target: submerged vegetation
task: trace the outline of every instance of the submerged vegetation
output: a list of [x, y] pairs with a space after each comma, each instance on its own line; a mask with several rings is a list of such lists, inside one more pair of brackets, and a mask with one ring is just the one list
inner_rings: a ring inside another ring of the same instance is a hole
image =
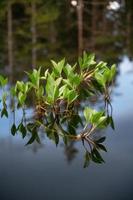
[[[13, 102], [12, 105], [12, 111], [15, 117], [15, 110], [19, 108], [23, 110], [23, 114], [21, 122], [17, 124], [14, 116], [14, 121], [11, 128], [12, 135], [16, 135], [19, 131], [24, 139], [30, 132], [30, 138], [27, 144], [31, 144], [35, 141], [40, 142], [39, 132], [44, 131], [49, 138], [55, 141], [57, 146], [61, 137], [65, 144], [72, 140], [75, 141], [81, 141], [86, 151], [84, 167], [88, 166], [90, 160], [91, 160], [97, 163], [105, 162], [98, 151], [101, 150], [106, 151], [105, 146], [101, 144], [105, 139], [105, 137], [94, 138], [94, 134], [97, 130], [106, 128], [109, 124], [114, 130], [114, 125], [112, 117], [112, 109], [110, 97], [111, 88], [116, 69], [115, 64], [110, 67], [104, 62], [96, 62], [94, 54], [88, 54], [84, 52], [82, 57], [79, 58], [77, 63], [72, 66], [69, 64], [64, 59], [59, 62], [51, 61], [52, 67], [44, 71], [42, 67], [35, 69], [31, 72], [26, 72], [27, 76], [26, 81], [17, 81], [15, 86], [11, 87], [8, 93], [5, 89], [8, 84], [8, 80], [1, 75], [0, 78], [0, 84], [3, 92], [1, 101], [3, 106], [1, 112], [1, 117], [8, 117], [7, 101], [8, 97], [12, 97]], [[34, 105], [35, 115], [33, 119], [28, 121], [26, 120], [25, 111], [28, 106], [28, 102], [29, 98], [34, 100]], [[104, 104], [101, 109], [96, 110], [90, 107], [90, 102], [92, 97], [94, 98], [101, 99]]]

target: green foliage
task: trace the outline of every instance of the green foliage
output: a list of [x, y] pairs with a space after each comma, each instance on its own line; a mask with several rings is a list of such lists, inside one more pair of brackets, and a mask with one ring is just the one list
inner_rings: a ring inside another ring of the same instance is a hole
[[3, 107], [1, 111], [1, 117], [6, 116], [4, 117], [8, 117], [7, 105], [6, 102], [8, 94], [7, 93], [5, 90], [6, 84], [7, 86], [8, 79], [3, 77], [4, 76], [0, 75], [0, 86], [2, 89], [2, 97], [1, 102], [2, 100]]
[[46, 103], [53, 105], [54, 105], [55, 102], [60, 98], [59, 93], [59, 86], [61, 82], [62, 78], [57, 78], [55, 81], [54, 76], [51, 75], [53, 74], [48, 74], [47, 80], [46, 83]]
[[[1, 113], [1, 117], [5, 116], [8, 117], [7, 106], [6, 102], [8, 95], [12, 96], [19, 107], [23, 109], [23, 115], [24, 113], [24, 109], [27, 104], [27, 99], [32, 95], [34, 99], [36, 112], [38, 117], [37, 121], [30, 123], [26, 123], [23, 116], [22, 120], [17, 127], [14, 120], [14, 122], [11, 128], [11, 134], [14, 136], [19, 132], [24, 139], [27, 135], [27, 134], [31, 136], [27, 144], [28, 145], [36, 141], [40, 144], [40, 139], [38, 133], [42, 125], [49, 139], [53, 140], [57, 146], [59, 143], [60, 136], [62, 137], [65, 145], [67, 145], [70, 140], [82, 140], [84, 146], [86, 151], [84, 164], [84, 168], [88, 166], [91, 160], [97, 163], [103, 163], [104, 161], [99, 151], [107, 151], [103, 143], [105, 139], [104, 137], [97, 140], [92, 139], [92, 133], [97, 129], [106, 128], [109, 124], [114, 130], [114, 124], [112, 116], [112, 108], [110, 100], [109, 88], [114, 78], [116, 69], [115, 65], [108, 67], [107, 63], [101, 62], [97, 63], [94, 59], [96, 57], [92, 54], [88, 54], [84, 52], [82, 57], [79, 58], [79, 66], [77, 62], [73, 67], [63, 59], [58, 62], [52, 61], [52, 68], [43, 71], [41, 67], [32, 71], [27, 73], [28, 77], [27, 81], [17, 81], [14, 87], [10, 88], [10, 94], [4, 91], [7, 83], [7, 79], [0, 75], [0, 84], [3, 90], [2, 101], [3, 107]], [[101, 110], [97, 111], [86, 105], [83, 109], [84, 120], [84, 124], [79, 113], [81, 112], [76, 105], [80, 105], [80, 102], [85, 100], [89, 101], [89, 96], [102, 96], [106, 106]], [[84, 127], [83, 131], [78, 136], [76, 133], [76, 129], [80, 126]], [[86, 149], [85, 143], [89, 143], [90, 150]], [[109, 105], [111, 109], [111, 115], [109, 112]], [[67, 131], [62, 128], [67, 126]], [[85, 95], [84, 91], [88, 91]]]
[[113, 64], [109, 70], [109, 68], [106, 63], [102, 62], [101, 63], [97, 65], [97, 70], [95, 72], [95, 78], [99, 84], [105, 88], [107, 85], [108, 84], [112, 81], [114, 76], [116, 72], [116, 66], [114, 65]]
[[88, 107], [87, 106], [84, 110], [84, 116], [86, 120], [87, 125], [89, 123], [90, 123], [96, 126], [97, 127], [104, 127], [104, 125], [107, 119], [107, 117], [104, 113], [104, 112], [99, 111], [101, 112], [99, 112]]
[[[77, 63], [73, 66], [65, 62], [65, 59], [62, 60], [56, 63], [56, 62], [52, 60], [52, 70], [47, 70], [43, 73], [40, 66], [39, 70], [35, 69], [30, 73], [27, 73], [29, 81], [25, 82], [21, 81], [17, 81], [15, 87], [11, 88], [11, 95], [16, 98], [20, 107], [22, 107], [26, 104], [26, 100], [30, 93], [34, 94], [35, 96], [36, 105], [43, 105], [48, 106], [52, 108], [54, 107], [62, 101], [66, 102], [66, 106], [67, 110], [70, 106], [74, 106], [75, 102], [88, 98], [84, 93], [85, 89], [89, 95], [97, 95], [98, 91], [104, 95], [105, 93], [106, 99], [109, 95], [108, 89], [115, 75], [116, 68], [114, 64], [109, 68], [106, 63], [102, 62], [96, 63], [94, 54], [88, 54], [84, 52], [82, 57], [79, 58], [80, 73], [78, 70], [78, 66]], [[98, 112], [88, 107], [84, 109], [84, 115], [87, 123], [93, 124], [98, 127], [103, 126], [107, 118], [105, 112], [103, 111]], [[5, 111], [6, 107], [5, 105], [7, 93], [6, 92], [3, 96], [2, 100], [4, 107], [2, 114], [6, 116], [7, 114]], [[0, 76], [0, 85], [4, 88], [7, 83], [7, 78], [3, 78], [3, 76]], [[113, 123], [112, 118], [108, 118], [108, 123], [111, 123], [113, 128]], [[109, 104], [109, 98], [108, 99], [107, 99]], [[101, 91], [101, 86], [103, 88]]]
[[3, 87], [8, 83], [8, 79], [3, 77], [4, 76], [0, 75], [0, 86]]
[[17, 96], [18, 102], [19, 105], [22, 106], [24, 105], [26, 101], [27, 95], [30, 89], [28, 82], [26, 83], [25, 84], [22, 80], [21, 82], [19, 81], [18, 80], [15, 86], [14, 91], [12, 87], [11, 90], [12, 95]]
[[93, 59], [95, 59], [95, 55], [93, 54], [87, 54], [85, 51], [83, 54], [83, 57], [80, 57], [78, 61], [79, 63], [80, 68], [83, 70], [84, 69], [88, 69], [86, 68], [90, 69], [94, 64], [96, 64], [95, 60]]
[[61, 76], [62, 70], [65, 66], [65, 59], [61, 60], [60, 62], [56, 63], [55, 61], [51, 60], [51, 61], [53, 65], [53, 71], [52, 75], [56, 77], [57, 77]]

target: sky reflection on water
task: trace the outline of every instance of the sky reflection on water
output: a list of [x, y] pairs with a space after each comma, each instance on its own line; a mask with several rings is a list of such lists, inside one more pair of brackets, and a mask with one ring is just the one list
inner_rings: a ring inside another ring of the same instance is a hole
[[[106, 162], [106, 164], [98, 165], [91, 163], [89, 168], [83, 170], [83, 156], [84, 152], [81, 143], [76, 143], [74, 147], [78, 149], [78, 152], [72, 162], [68, 163], [64, 153], [65, 150], [62, 144], [57, 147], [50, 141], [50, 142], [46, 139], [40, 148], [34, 146], [30, 147], [25, 147], [25, 141], [18, 137], [11, 136], [9, 132], [11, 121], [6, 119], [0, 119], [1, 126], [0, 131], [0, 200], [24, 200], [36, 199], [41, 200], [48, 199], [75, 199], [79, 200], [82, 199], [86, 200], [91, 199], [97, 200], [101, 199], [116, 200], [132, 200], [133, 194], [132, 188], [133, 182], [133, 177], [132, 173], [133, 165], [133, 158], [132, 154], [133, 150], [133, 136], [132, 132], [133, 128], [133, 121], [132, 123], [133, 115], [133, 95], [132, 91], [133, 87], [133, 75], [131, 72], [133, 68], [133, 63], [129, 61], [125, 56], [119, 67], [120, 73], [117, 78], [117, 86], [113, 91], [112, 103], [113, 107], [115, 124], [116, 128], [114, 133], [111, 129], [106, 130], [107, 136], [107, 140], [105, 141], [108, 152], [102, 154]], [[122, 95], [115, 95], [120, 94]]]

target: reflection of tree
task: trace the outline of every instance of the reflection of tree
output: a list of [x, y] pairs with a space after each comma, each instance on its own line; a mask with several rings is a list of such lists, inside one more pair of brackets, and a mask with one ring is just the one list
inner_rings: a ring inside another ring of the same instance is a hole
[[77, 10], [77, 14], [78, 26], [78, 55], [81, 56], [83, 49], [83, 9], [84, 3], [83, 5], [83, 0], [78, 0]]
[[117, 18], [118, 13], [116, 12], [107, 10], [108, 1], [103, 1], [98, 3], [97, 1], [93, 0], [92, 3], [92, 13], [91, 17], [92, 21], [92, 28], [90, 29], [91, 35], [91, 44], [92, 44], [90, 49], [95, 52], [98, 56], [103, 58], [104, 59], [112, 62], [116, 61], [121, 53], [122, 49], [119, 48], [117, 44], [122, 42], [121, 33], [121, 31], [117, 25], [118, 21], [120, 22], [120, 20], [121, 19]]
[[126, 16], [126, 18], [124, 19], [125, 16], [123, 16], [123, 21], [124, 21], [126, 25], [125, 33], [126, 43], [127, 41], [126, 45], [127, 49], [127, 53], [131, 59], [133, 56], [133, 41], [132, 37], [133, 31], [133, 27], [132, 23], [133, 19], [133, 1], [131, 0], [125, 0], [125, 7], [126, 9], [124, 13]]
[[[76, 7], [72, 6], [70, 1], [52, 1], [54, 0], [45, 1], [41, 0], [37, 1], [20, 1], [16, 0], [12, 2], [8, 1], [0, 1], [0, 7], [1, 11], [0, 16], [0, 24], [3, 29], [0, 34], [0, 47], [1, 51], [0, 56], [0, 62], [3, 67], [8, 63], [10, 67], [10, 71], [12, 71], [12, 65], [18, 71], [22, 69], [31, 68], [31, 66], [42, 65], [48, 65], [48, 59], [54, 57], [58, 58], [62, 56], [67, 56], [72, 62], [78, 54], [80, 55], [84, 49], [95, 52], [98, 57], [111, 62], [118, 62], [121, 56], [126, 53], [132, 58], [133, 54], [132, 35], [133, 29], [132, 25], [133, 15], [133, 4], [131, 0], [119, 1], [121, 5], [120, 10], [109, 10], [107, 7], [109, 0], [103, 0], [99, 1], [95, 0], [78, 0]], [[7, 40], [7, 44], [3, 42]], [[13, 24], [13, 30], [11, 29]], [[8, 25], [8, 31], [7, 28], [7, 23]]]
[[66, 146], [64, 146], [64, 153], [67, 159], [68, 163], [72, 163], [71, 162], [76, 156], [76, 155], [78, 152], [77, 148], [74, 146], [75, 142], [73, 141], [72, 141]]
[[34, 142], [34, 143], [27, 147], [27, 148], [33, 152], [34, 154], [38, 152], [40, 149], [44, 148], [44, 144], [43, 143], [39, 144], [36, 142]]
[[7, 19], [8, 35], [7, 39], [8, 47], [8, 63], [9, 71], [12, 78], [13, 68], [13, 34], [12, 19], [12, 4], [9, 0], [7, 4]]
[[31, 25], [32, 39], [32, 68], [35, 68], [36, 66], [37, 55], [35, 54], [37, 54], [37, 50], [35, 45], [36, 45], [37, 40], [36, 27], [36, 3], [33, 1], [32, 0], [31, 7]]

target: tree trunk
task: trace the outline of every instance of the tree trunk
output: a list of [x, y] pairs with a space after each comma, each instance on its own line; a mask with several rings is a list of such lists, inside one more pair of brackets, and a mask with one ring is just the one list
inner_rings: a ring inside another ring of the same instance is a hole
[[131, 39], [131, 24], [132, 20], [131, 19], [131, 15], [130, 10], [127, 15], [127, 26], [126, 33], [127, 43], [126, 41], [127, 45], [128, 53], [130, 56], [130, 45], [131, 41], [130, 43]]
[[83, 0], [78, 0], [77, 11], [78, 25], [78, 55], [80, 56], [82, 54], [83, 48]]
[[37, 55], [37, 51], [36, 46], [35, 46], [37, 41], [36, 26], [36, 3], [33, 1], [32, 0], [31, 7], [31, 25], [32, 39], [32, 68], [35, 68], [36, 66]]
[[97, 5], [96, 3], [95, 5], [95, 0], [93, 0], [92, 3], [92, 24], [91, 33], [92, 31], [91, 36], [91, 47], [92, 51], [95, 51], [95, 44], [96, 32], [97, 28], [96, 24], [97, 20], [97, 7], [96, 9]]
[[8, 2], [7, 9], [7, 24], [8, 34], [7, 38], [8, 48], [8, 63], [10, 76], [12, 77], [13, 71], [13, 40], [12, 25], [12, 7], [11, 2]]

